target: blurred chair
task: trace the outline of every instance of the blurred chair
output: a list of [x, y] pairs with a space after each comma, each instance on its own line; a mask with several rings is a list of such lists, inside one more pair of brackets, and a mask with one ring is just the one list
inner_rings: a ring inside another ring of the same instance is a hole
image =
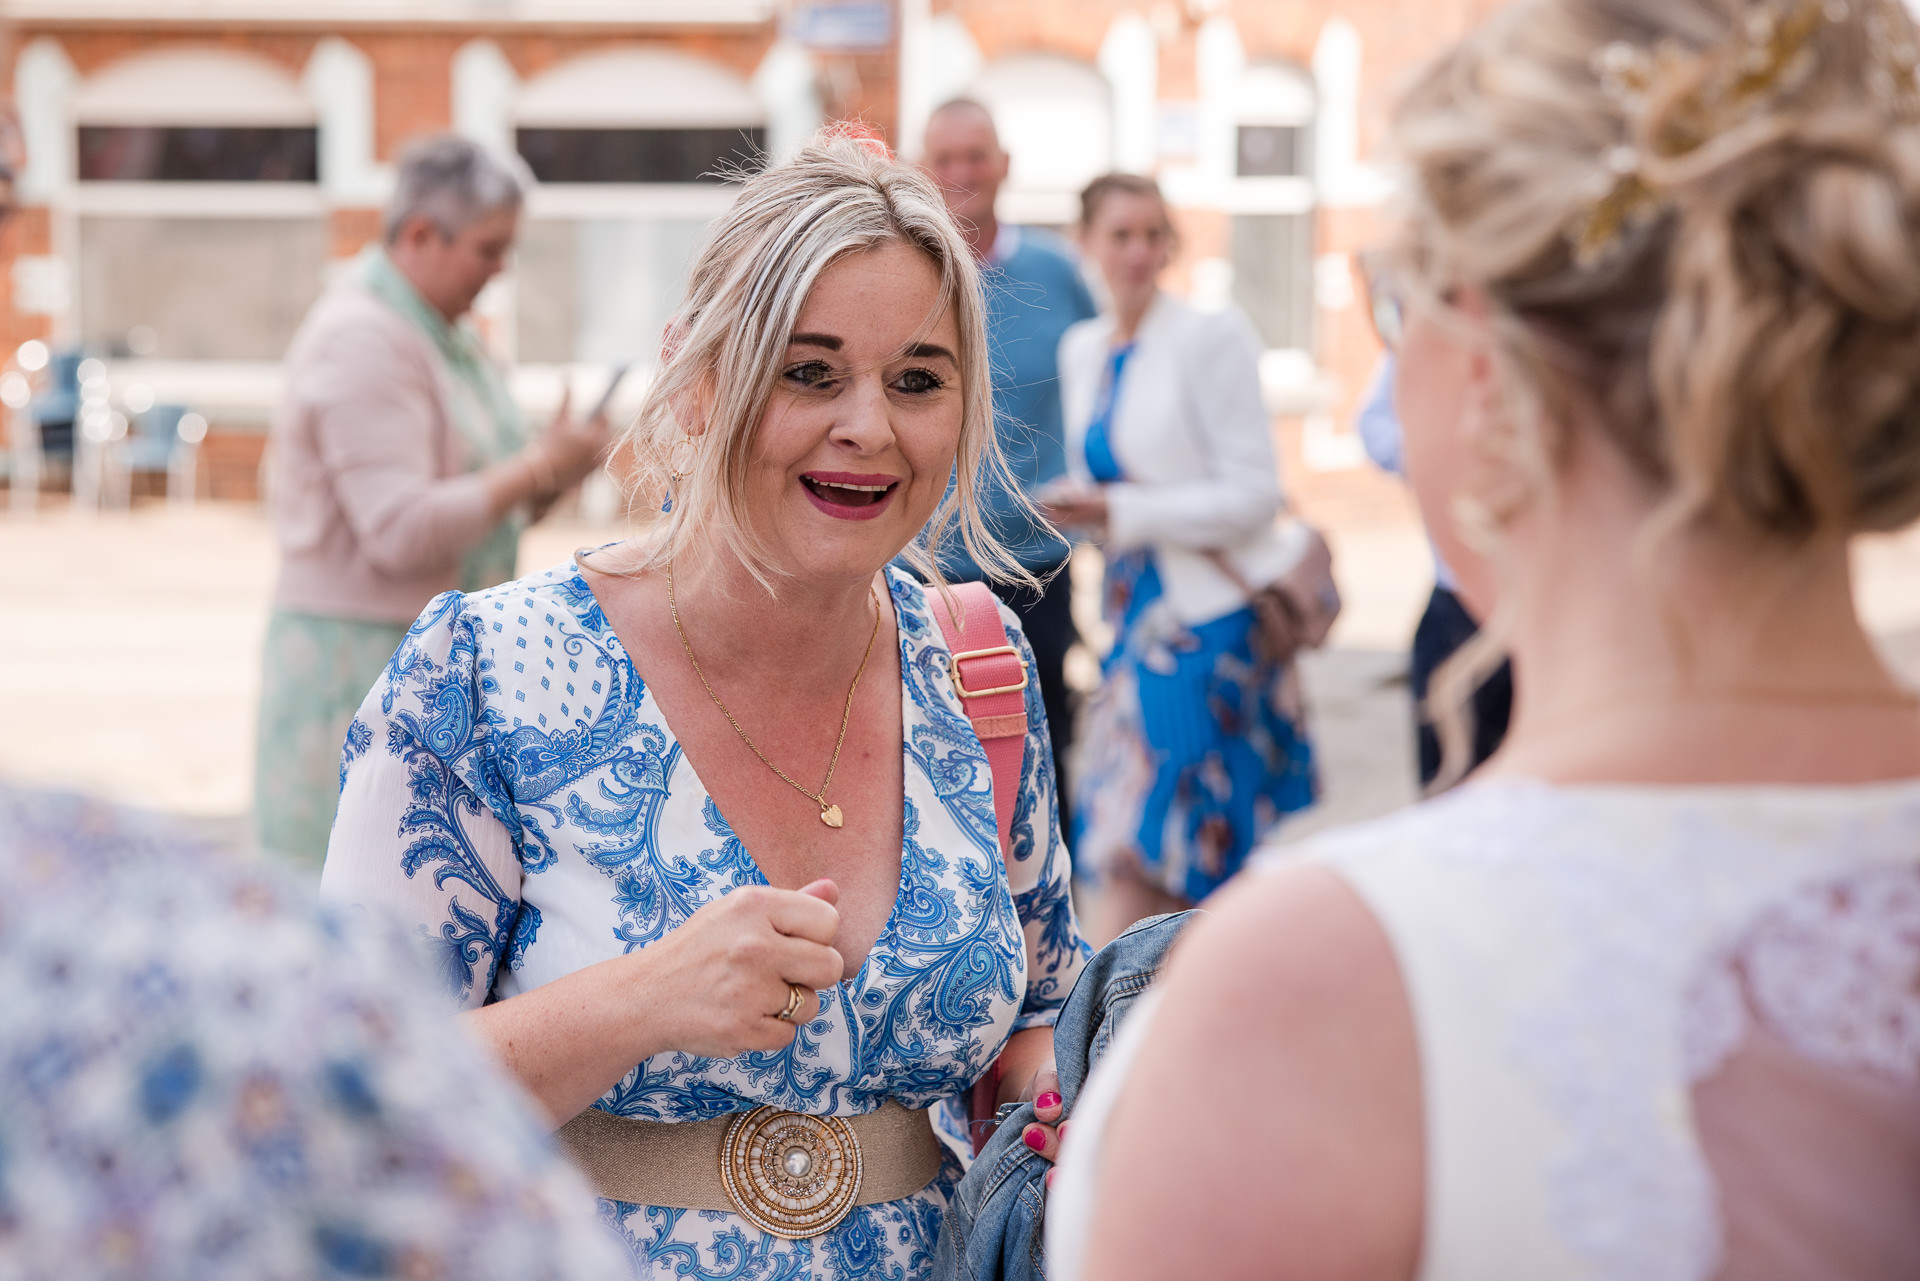
[[59, 464], [71, 482], [76, 460], [76, 426], [82, 406], [81, 372], [85, 354], [78, 350], [51, 355], [42, 341], [30, 340], [19, 347], [0, 376], [0, 399], [7, 411], [9, 505], [15, 512], [30, 512], [36, 508], [41, 481], [49, 459]]
[[156, 404], [145, 412], [130, 417], [129, 428], [124, 439], [118, 441], [113, 469], [119, 507], [129, 504], [133, 474], [166, 474], [166, 491], [169, 503], [191, 507], [197, 492], [197, 452], [207, 430], [205, 418], [179, 404]]
[[86, 353], [76, 349], [54, 354], [48, 362], [41, 391], [29, 405], [29, 412], [38, 429], [40, 454], [43, 460], [61, 459], [71, 466], [75, 452], [75, 428], [81, 404], [80, 367]]
[[[16, 512], [31, 512], [36, 506], [41, 471], [37, 429], [25, 398], [5, 400], [6, 425], [8, 445], [4, 459], [9, 491], [9, 508]], [[9, 392], [10, 388], [0, 385], [0, 395]], [[19, 373], [11, 373], [10, 377], [24, 381]]]

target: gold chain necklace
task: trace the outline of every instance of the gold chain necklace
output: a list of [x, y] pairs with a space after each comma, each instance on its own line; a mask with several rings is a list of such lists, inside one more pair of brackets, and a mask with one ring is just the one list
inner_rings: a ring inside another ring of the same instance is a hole
[[871, 654], [877, 635], [880, 618], [879, 602], [874, 599], [874, 620], [865, 651], [847, 692], [840, 728], [823, 783], [817, 793], [807, 789], [769, 760], [737, 721], [708, 681], [693, 651], [677, 611], [673, 563], [669, 558], [666, 573], [671, 617], [682, 646], [696, 674], [709, 696], [742, 741], [764, 765], [789, 785], [820, 807], [819, 818], [825, 825], [837, 829], [843, 826], [844, 819], [841, 807], [826, 800], [849, 725], [852, 701]]

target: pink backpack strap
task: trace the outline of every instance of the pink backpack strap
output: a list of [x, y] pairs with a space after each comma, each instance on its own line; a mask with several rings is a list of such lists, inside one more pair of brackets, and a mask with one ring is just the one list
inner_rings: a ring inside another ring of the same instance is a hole
[[938, 589], [930, 587], [925, 594], [948, 647], [947, 674], [987, 755], [1002, 860], [1012, 863], [1011, 824], [1019, 790], [1028, 722], [1024, 693], [1030, 674], [1011, 642], [1000, 616], [997, 598], [984, 583], [973, 582], [954, 585], [950, 589], [961, 617], [952, 618]]

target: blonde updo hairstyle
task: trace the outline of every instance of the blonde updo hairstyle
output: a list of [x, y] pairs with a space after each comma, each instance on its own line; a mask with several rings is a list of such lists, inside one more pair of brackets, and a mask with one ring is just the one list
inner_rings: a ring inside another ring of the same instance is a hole
[[[895, 161], [880, 142], [845, 129], [823, 132], [791, 159], [748, 177], [730, 209], [711, 226], [692, 269], [686, 296], [669, 327], [658, 375], [615, 452], [637, 510], [667, 509], [652, 535], [595, 567], [631, 575], [665, 564], [687, 542], [727, 548], [772, 592], [776, 560], [748, 517], [748, 487], [758, 431], [786, 359], [786, 348], [814, 283], [829, 266], [846, 256], [899, 242], [923, 253], [941, 277], [940, 301], [923, 324], [929, 332], [950, 307], [956, 320], [963, 412], [953, 486], [904, 557], [937, 585], [941, 581], [933, 551], [956, 534], [978, 564], [1004, 582], [1034, 581], [987, 527], [979, 508], [980, 488], [992, 478], [1019, 495], [994, 435], [983, 291], [974, 258], [934, 185], [915, 168]], [[703, 429], [689, 435], [688, 417], [704, 408]]]
[[[1499, 13], [1420, 77], [1395, 110], [1392, 143], [1410, 178], [1396, 259], [1416, 287], [1432, 295], [1472, 285], [1489, 299], [1513, 449], [1547, 488], [1570, 431], [1594, 423], [1664, 501], [1649, 534], [1706, 526], [1794, 551], [1819, 538], [1896, 529], [1920, 518], [1920, 130], [1915, 127], [1912, 22], [1894, 0], [1524, 0]], [[1499, 659], [1498, 628], [1436, 681], [1435, 705], [1456, 704]], [[1637, 98], [1606, 81], [1608, 59], [1626, 50], [1662, 69]], [[1763, 35], [1803, 21], [1804, 40], [1766, 77]], [[1597, 237], [1592, 232], [1625, 181], [1646, 197]], [[1463, 511], [1463, 533], [1496, 539], [1503, 512]], [[1441, 717], [1442, 741], [1464, 739], [1464, 728]], [[1702, 85], [1736, 83], [1734, 102]]]

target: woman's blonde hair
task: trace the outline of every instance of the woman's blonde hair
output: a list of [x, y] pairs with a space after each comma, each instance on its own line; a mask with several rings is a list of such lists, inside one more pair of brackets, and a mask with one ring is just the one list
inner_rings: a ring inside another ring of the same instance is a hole
[[[876, 140], [843, 130], [825, 132], [791, 159], [748, 178], [729, 211], [712, 225], [692, 269], [687, 294], [668, 331], [661, 369], [615, 455], [627, 454], [630, 497], [642, 511], [668, 506], [655, 536], [637, 547], [611, 572], [638, 573], [665, 563], [688, 538], [727, 548], [771, 591], [776, 560], [747, 517], [747, 482], [758, 432], [805, 301], [823, 271], [844, 256], [902, 243], [924, 254], [940, 274], [939, 302], [924, 323], [930, 330], [950, 307], [958, 330], [962, 422], [952, 487], [904, 557], [923, 575], [940, 584], [936, 551], [956, 534], [976, 563], [1001, 580], [1031, 584], [1031, 576], [997, 539], [980, 514], [979, 495], [988, 482], [1022, 496], [995, 439], [983, 293], [973, 255], [932, 183], [916, 169], [893, 159]], [[681, 416], [704, 405], [704, 430], [689, 438]]]
[[[1817, 538], [1896, 529], [1920, 518], [1920, 126], [1913, 72], [1920, 46], [1907, 13], [1893, 0], [1524, 0], [1499, 14], [1425, 72], [1397, 106], [1393, 147], [1410, 172], [1399, 258], [1429, 292], [1474, 285], [1494, 306], [1498, 361], [1524, 425], [1518, 447], [1549, 468], [1576, 423], [1595, 421], [1665, 502], [1650, 531], [1705, 525], [1796, 550]], [[1440, 681], [1435, 703], [1455, 697], [1499, 658], [1493, 636]]]

